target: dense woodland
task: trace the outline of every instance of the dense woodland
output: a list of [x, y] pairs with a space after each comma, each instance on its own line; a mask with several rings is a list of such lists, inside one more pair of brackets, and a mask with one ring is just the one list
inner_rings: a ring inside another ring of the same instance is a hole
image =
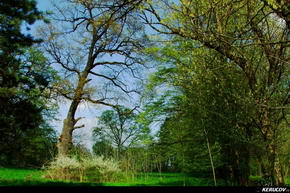
[[[256, 185], [285, 185], [285, 181], [290, 175], [290, 123], [290, 2], [286, 0], [87, 0], [71, 0], [53, 1], [51, 10], [45, 12], [38, 9], [36, 1], [30, 0], [0, 0], [0, 167], [45, 168], [51, 178], [57, 178], [69, 171], [71, 179], [83, 181], [89, 169], [83, 169], [79, 178], [72, 177], [75, 171], [57, 167], [57, 165], [74, 165], [98, 168], [93, 163], [100, 163], [115, 169], [107, 169], [106, 175], [100, 172], [107, 180], [112, 178], [110, 172], [118, 171], [132, 175], [139, 172], [178, 172], [201, 175], [213, 179], [215, 186], [222, 180], [228, 186], [251, 186], [250, 176], [259, 176], [260, 181]], [[80, 124], [85, 117], [77, 117], [77, 109], [84, 103], [101, 112], [96, 116], [95, 125], [92, 129], [94, 145], [91, 152], [87, 147], [74, 142], [74, 131], [84, 129], [86, 123]], [[63, 101], [69, 101], [67, 110], [59, 136], [52, 125], [53, 121], [58, 119], [59, 104]], [[36, 28], [32, 37], [30, 28]], [[43, 23], [36, 25], [36, 21]]]

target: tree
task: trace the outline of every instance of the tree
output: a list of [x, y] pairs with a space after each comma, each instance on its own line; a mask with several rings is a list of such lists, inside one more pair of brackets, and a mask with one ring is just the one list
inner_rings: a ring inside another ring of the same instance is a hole
[[10, 145], [10, 150], [16, 149], [17, 146], [17, 151], [14, 153], [12, 158], [10, 157], [11, 162], [13, 166], [24, 167], [34, 167], [39, 168], [51, 161], [57, 153], [56, 145], [57, 141], [57, 136], [55, 130], [50, 125], [46, 123], [42, 123], [38, 128], [31, 129], [24, 133], [23, 132], [24, 137], [15, 141], [12, 147]]
[[16, 0], [8, 1], [10, 0], [5, 0], [0, 2], [0, 19], [1, 23], [0, 28], [1, 42], [0, 40], [1, 48], [0, 56], [1, 62], [1, 75], [0, 84], [2, 92], [7, 94], [13, 95], [13, 88], [17, 87], [21, 81], [20, 77], [20, 67], [21, 61], [19, 58], [23, 53], [23, 48], [29, 47], [34, 43], [39, 42], [28, 35], [24, 35], [21, 31], [21, 25], [31, 25], [37, 20], [42, 18], [42, 13], [37, 10], [35, 2], [26, 0], [20, 3]]
[[271, 8], [279, 17], [285, 21], [288, 28], [289, 30], [290, 28], [290, 4], [288, 0], [261, 0], [265, 5]]
[[106, 158], [115, 156], [114, 155], [114, 148], [112, 146], [111, 142], [106, 140], [107, 139], [102, 139], [98, 138], [100, 139], [96, 140], [95, 144], [93, 146], [93, 150], [94, 154], [104, 156]]
[[[215, 53], [203, 47], [196, 47], [196, 42], [189, 40], [184, 40], [176, 37], [172, 40], [165, 43], [162, 47], [150, 49], [150, 54], [153, 51], [156, 61], [160, 62], [158, 71], [151, 76], [151, 82], [149, 86], [155, 89], [161, 88], [170, 89], [161, 99], [162, 103], [156, 102], [153, 108], [153, 112], [149, 108], [149, 115], [155, 114], [159, 116], [165, 115], [169, 120], [165, 120], [168, 126], [164, 128], [176, 130], [175, 132], [169, 131], [171, 137], [163, 137], [163, 141], [168, 138], [169, 142], [178, 143], [184, 143], [189, 146], [198, 147], [195, 154], [203, 158], [200, 154], [206, 152], [207, 161], [201, 161], [195, 158], [194, 153], [191, 155], [194, 160], [192, 165], [196, 163], [204, 162], [208, 164], [204, 169], [210, 166], [214, 177], [216, 167], [229, 167], [233, 168], [234, 174], [227, 173], [233, 176], [232, 182], [239, 184], [247, 183], [247, 179], [249, 175], [249, 169], [247, 149], [243, 148], [251, 140], [246, 132], [248, 128], [242, 131], [237, 125], [244, 126], [249, 124], [249, 118], [252, 112], [248, 110], [251, 104], [247, 95], [245, 83], [241, 83], [242, 78], [238, 69], [231, 67], [231, 64]], [[213, 156], [212, 149], [221, 149]], [[158, 109], [162, 109], [163, 113], [152, 113]], [[241, 154], [237, 159], [236, 154]], [[214, 157], [220, 157], [217, 159], [211, 159]], [[237, 160], [242, 165], [237, 164]], [[246, 165], [242, 167], [243, 163]]]
[[135, 109], [130, 110], [129, 108], [119, 107], [113, 110], [108, 110], [104, 111], [100, 117], [99, 116], [98, 127], [93, 129], [94, 136], [100, 139], [104, 142], [109, 142], [111, 146], [114, 146], [117, 150], [117, 158], [120, 158], [120, 156], [124, 147], [129, 146], [136, 142], [142, 133], [143, 129], [142, 125], [137, 122], [137, 115], [133, 112]]
[[[134, 12], [141, 3], [141, 0], [122, 1], [112, 0], [108, 1], [94, 0], [90, 0], [70, 1], [68, 0], [63, 2], [63, 6], [56, 6], [55, 24], [48, 26], [48, 29], [42, 30], [43, 36], [49, 37], [44, 45], [47, 52], [51, 58], [51, 62], [59, 65], [65, 71], [64, 76], [63, 83], [58, 89], [59, 93], [71, 102], [67, 115], [64, 121], [61, 135], [59, 139], [58, 148], [59, 154], [69, 154], [69, 150], [72, 145], [72, 134], [75, 129], [83, 127], [85, 125], [76, 125], [81, 118], [76, 118], [75, 115], [79, 104], [84, 101], [94, 104], [114, 107], [118, 104], [112, 100], [119, 101], [110, 91], [117, 90], [127, 93], [127, 94], [137, 92], [136, 90], [125, 83], [130, 82], [128, 76], [136, 77], [136, 67], [141, 61], [135, 57], [135, 53], [142, 48], [142, 43], [138, 40], [143, 38], [142, 28], [139, 24]], [[124, 74], [128, 75], [127, 78]]]
[[[51, 128], [47, 126], [45, 121], [53, 112], [48, 99], [50, 94], [49, 88], [54, 77], [55, 73], [49, 65], [40, 51], [32, 47], [33, 44], [39, 42], [39, 40], [35, 40], [32, 36], [23, 34], [20, 28], [26, 25], [28, 30], [30, 25], [37, 20], [43, 19], [43, 13], [37, 10], [35, 1], [25, 0], [20, 2], [15, 0], [5, 0], [0, 2], [0, 83], [0, 139], [1, 165], [41, 165], [47, 156], [41, 158], [29, 151], [35, 150], [44, 152], [49, 149], [53, 143], [53, 132]], [[35, 146], [36, 143], [42, 142], [46, 143], [39, 146]]]
[[[289, 85], [287, 79], [289, 72], [289, 30], [284, 23], [278, 20], [275, 14], [271, 14], [271, 10], [260, 1], [251, 1], [245, 0], [237, 2], [224, 0], [212, 1], [190, 1], [184, 0], [177, 3], [172, 2], [162, 1], [158, 4], [150, 4], [144, 10], [143, 18], [153, 29], [163, 34], [169, 34], [196, 41], [197, 48], [201, 46], [212, 50], [222, 56], [234, 66], [240, 70], [240, 74], [246, 82], [250, 99], [254, 104], [252, 107], [255, 112], [252, 118], [251, 125], [256, 125], [251, 129], [258, 129], [259, 133], [257, 137], [262, 141], [265, 160], [269, 160], [265, 167], [267, 172], [271, 179], [272, 184], [277, 185], [283, 185], [284, 181], [278, 153], [277, 138], [281, 133], [278, 128], [288, 111], [289, 107]], [[160, 5], [169, 10], [167, 15], [157, 9]]]
[[[56, 110], [56, 107], [51, 98], [51, 87], [56, 74], [54, 70], [49, 65], [40, 51], [34, 48], [30, 48], [25, 50], [21, 58], [18, 74], [19, 81], [17, 87], [9, 88], [3, 88], [4, 91], [11, 90], [14, 92], [3, 92], [1, 104], [1, 135], [0, 140], [1, 142], [2, 164], [6, 165], [26, 165], [26, 163], [39, 166], [43, 163], [40, 161], [52, 156], [53, 155], [48, 154], [44, 156], [44, 152], [52, 151], [54, 148], [52, 147], [55, 142], [55, 132], [47, 122], [53, 118]], [[34, 152], [42, 153], [38, 155]], [[33, 159], [39, 160], [34, 162]]]

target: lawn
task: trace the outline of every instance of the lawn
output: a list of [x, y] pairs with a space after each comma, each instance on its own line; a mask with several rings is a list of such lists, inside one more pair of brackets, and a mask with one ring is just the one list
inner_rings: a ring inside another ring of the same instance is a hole
[[[55, 181], [41, 177], [45, 174], [43, 170], [23, 169], [0, 168], [0, 186], [213, 186], [213, 180], [208, 178], [202, 177], [191, 176], [186, 174], [178, 173], [141, 173], [137, 175], [134, 179], [124, 179], [117, 182], [113, 182], [93, 183], [83, 182], [59, 181]], [[290, 180], [289, 177], [286, 181], [287, 186], [290, 186]], [[218, 185], [223, 185], [221, 182], [220, 184], [218, 179]], [[251, 178], [257, 178], [256, 176]]]
[[136, 176], [136, 178], [121, 182], [108, 183], [104, 183], [104, 185], [111, 186], [211, 186], [213, 185], [213, 181], [211, 179], [198, 177], [194, 177], [186, 174], [178, 173], [144, 173]]
[[1, 168], [0, 169], [0, 186], [212, 186], [213, 184], [212, 180], [207, 178], [195, 177], [188, 175], [180, 173], [141, 173], [137, 175], [134, 179], [123, 180], [116, 182], [92, 183], [81, 183], [77, 182], [61, 181], [55, 181], [43, 178], [44, 171], [38, 170]]

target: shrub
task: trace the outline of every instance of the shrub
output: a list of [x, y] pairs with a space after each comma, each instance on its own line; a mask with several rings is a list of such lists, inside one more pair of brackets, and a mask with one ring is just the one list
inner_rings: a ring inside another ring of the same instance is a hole
[[74, 157], [60, 156], [50, 163], [48, 167], [45, 168], [46, 172], [45, 177], [55, 180], [64, 180], [77, 181], [84, 182], [82, 181], [91, 182], [103, 182], [114, 181], [119, 178], [120, 178], [122, 173], [118, 162], [114, 160], [110, 159], [105, 159], [101, 156], [89, 156], [78, 160]]
[[81, 162], [82, 164], [85, 169], [86, 178], [89, 180], [100, 181], [114, 181], [121, 177], [122, 172], [117, 161], [112, 159], [106, 159], [105, 160], [103, 156], [93, 156], [82, 159]]
[[75, 158], [71, 158], [66, 156], [58, 156], [55, 160], [51, 162], [47, 168], [45, 168], [47, 172], [46, 173], [45, 177], [46, 177], [50, 178], [54, 180], [56, 179], [65, 180], [79, 180], [81, 179], [80, 174], [81, 169], [81, 165]]

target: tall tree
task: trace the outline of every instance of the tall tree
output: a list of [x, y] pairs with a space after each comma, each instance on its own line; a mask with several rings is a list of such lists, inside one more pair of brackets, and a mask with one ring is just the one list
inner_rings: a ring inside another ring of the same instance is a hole
[[[16, 0], [4, 0], [0, 2], [0, 122], [1, 164], [15, 165], [29, 163], [29, 158], [34, 159], [33, 154], [27, 155], [29, 150], [35, 149], [43, 151], [46, 147], [34, 147], [31, 144], [35, 142], [29, 137], [34, 137], [45, 141], [45, 138], [53, 134], [50, 128], [44, 127], [46, 118], [45, 114], [50, 114], [49, 99], [49, 88], [55, 74], [45, 59], [41, 52], [31, 46], [40, 40], [35, 40], [32, 36], [24, 34], [21, 29], [26, 26], [28, 30], [30, 25], [37, 20], [43, 19], [43, 14], [37, 10], [35, 1], [27, 0], [20, 1]], [[37, 158], [36, 161], [30, 161], [39, 164], [40, 159]], [[26, 151], [22, 148], [26, 146]], [[50, 137], [47, 142], [51, 139]]]
[[[182, 0], [177, 2], [160, 1], [159, 4], [150, 4], [144, 10], [143, 18], [152, 28], [161, 33], [166, 34], [174, 34], [184, 38], [194, 40], [198, 42], [198, 46], [204, 46], [223, 56], [227, 60], [240, 69], [248, 88], [251, 98], [255, 105], [252, 107], [255, 111], [252, 122], [260, 132], [259, 138], [263, 140], [266, 160], [269, 160], [266, 169], [273, 185], [280, 185], [284, 184], [284, 180], [277, 150], [277, 138], [280, 134], [278, 127], [282, 120], [285, 119], [285, 114], [289, 113], [289, 85], [288, 81], [289, 75], [289, 29], [286, 25], [286, 21], [280, 20], [277, 17], [262, 1], [251, 1], [247, 0], [239, 1], [222, 0], [212, 1], [196, 1]], [[164, 15], [164, 8], [170, 10], [165, 13], [172, 13]]]
[[65, 98], [71, 101], [67, 115], [64, 121], [61, 135], [59, 139], [58, 148], [59, 154], [68, 154], [72, 143], [72, 134], [75, 129], [83, 127], [85, 125], [76, 125], [81, 118], [76, 118], [76, 111], [80, 103], [84, 101], [99, 105], [116, 106], [117, 104], [112, 101], [114, 99], [119, 100], [109, 91], [118, 90], [127, 93], [137, 92], [136, 90], [129, 86], [127, 82], [130, 82], [129, 75], [134, 78], [136, 75], [136, 65], [141, 61], [134, 57], [134, 53], [142, 48], [142, 43], [137, 39], [142, 39], [143, 35], [142, 31], [143, 27], [139, 24], [134, 10], [141, 4], [141, 0], [120, 1], [114, 0], [105, 1], [99, 0], [83, 0], [75, 1], [65, 0], [62, 6], [60, 4], [56, 5], [56, 12], [58, 13], [53, 16], [55, 20], [54, 26], [48, 26], [48, 28], [42, 31], [46, 37], [48, 37], [45, 47], [46, 51], [50, 54], [52, 63], [58, 64], [65, 72], [63, 82], [63, 86], [60, 86], [59, 91]]
[[[174, 144], [181, 143], [190, 144], [195, 147], [202, 144], [203, 148], [207, 147], [207, 156], [208, 163], [207, 168], [211, 165], [213, 176], [215, 176], [215, 165], [220, 167], [222, 162], [226, 168], [231, 168], [232, 181], [238, 184], [246, 184], [249, 174], [249, 163], [248, 148], [241, 148], [249, 145], [250, 138], [246, 132], [248, 128], [240, 129], [249, 123], [250, 111], [246, 110], [250, 107], [247, 94], [245, 91], [245, 83], [241, 84], [242, 77], [239, 71], [236, 67], [231, 67], [229, 63], [218, 55], [208, 49], [201, 47], [197, 48], [195, 42], [188, 40], [182, 41], [179, 37], [167, 42], [160, 48], [154, 48], [152, 49], [158, 61], [162, 63], [160, 68], [151, 78], [151, 83], [150, 87], [155, 86], [165, 85], [175, 92], [169, 91], [161, 103], [157, 102], [153, 109], [153, 112], [161, 108], [164, 113], [153, 113], [149, 108], [149, 115], [155, 114], [161, 117], [166, 111], [166, 123], [167, 127], [161, 128], [169, 133], [161, 140], [166, 141], [166, 138]], [[216, 147], [220, 147], [222, 151], [216, 153], [226, 159], [212, 160], [212, 149], [216, 149]], [[196, 163], [201, 161], [196, 159], [192, 156]], [[175, 129], [177, 133], [173, 134]], [[215, 142], [218, 146], [214, 146]]]
[[[21, 29], [22, 25], [29, 25], [33, 24], [36, 20], [42, 18], [42, 13], [36, 9], [36, 2], [27, 0], [20, 2], [16, 0], [8, 1], [10, 0], [5, 0], [0, 2], [0, 42], [1, 49], [0, 56], [1, 63], [0, 74], [0, 85], [2, 93], [6, 92], [6, 96], [10, 95], [13, 96], [13, 90], [17, 87], [20, 82], [20, 69], [21, 61], [19, 57], [23, 54], [23, 48], [27, 48], [37, 41], [30, 36], [22, 33]], [[4, 97], [0, 102], [5, 103]]]

